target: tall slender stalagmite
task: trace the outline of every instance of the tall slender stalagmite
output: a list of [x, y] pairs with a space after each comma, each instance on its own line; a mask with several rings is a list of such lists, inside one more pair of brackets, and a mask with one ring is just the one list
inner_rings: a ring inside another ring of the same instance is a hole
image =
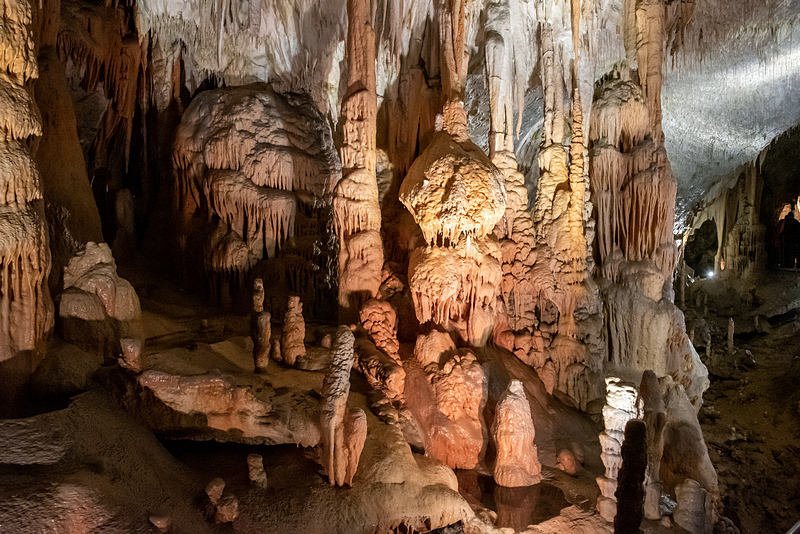
[[375, 63], [375, 36], [371, 24], [370, 0], [347, 0], [348, 28], [346, 53], [349, 63], [347, 86], [342, 106], [342, 115], [344, 119], [343, 144], [340, 153], [342, 164], [342, 178], [335, 187], [334, 210], [336, 230], [339, 241], [339, 297], [340, 321], [357, 322], [360, 306], [369, 299], [376, 297], [380, 285], [384, 254], [380, 235], [381, 217], [376, 176], [376, 128], [377, 106]]
[[46, 281], [51, 265], [44, 211], [38, 172], [31, 151], [32, 140], [42, 135], [42, 127], [39, 111], [31, 93], [32, 81], [39, 77], [32, 32], [32, 9], [27, 0], [7, 0], [2, 14], [0, 69], [0, 127], [4, 132], [0, 139], [0, 181], [5, 194], [0, 197], [0, 356], [0, 411], [14, 412], [18, 396], [43, 354], [43, 341], [53, 322], [53, 306]]

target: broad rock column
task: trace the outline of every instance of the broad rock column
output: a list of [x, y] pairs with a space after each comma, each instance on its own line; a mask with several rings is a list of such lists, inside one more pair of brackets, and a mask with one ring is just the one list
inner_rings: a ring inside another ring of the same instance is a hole
[[43, 355], [45, 337], [53, 324], [53, 304], [48, 290], [47, 279], [51, 265], [48, 237], [38, 171], [30, 148], [32, 141], [42, 135], [41, 117], [30, 88], [39, 73], [31, 28], [33, 11], [27, 0], [10, 0], [5, 2], [0, 39], [4, 53], [0, 57], [0, 127], [3, 131], [0, 141], [0, 267], [0, 387], [0, 411], [13, 412], [28, 379]]

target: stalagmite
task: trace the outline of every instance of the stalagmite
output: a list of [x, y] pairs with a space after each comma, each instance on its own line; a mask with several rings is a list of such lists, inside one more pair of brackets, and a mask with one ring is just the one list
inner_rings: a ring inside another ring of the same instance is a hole
[[359, 251], [352, 246], [354, 236], [364, 232], [378, 232], [381, 226], [381, 217], [376, 176], [376, 137], [377, 103], [375, 62], [375, 36], [371, 23], [371, 9], [369, 0], [347, 0], [348, 27], [346, 52], [349, 63], [347, 84], [342, 104], [343, 128], [343, 145], [340, 150], [342, 165], [342, 179], [336, 184], [334, 194], [334, 219], [339, 242], [339, 295], [340, 321], [354, 321], [361, 306], [367, 299], [377, 297], [383, 265], [383, 247], [380, 239], [368, 241], [370, 252]]
[[255, 485], [263, 488], [267, 486], [267, 477], [264, 469], [263, 458], [260, 454], [251, 454], [247, 456], [248, 472], [248, 476], [251, 483]]
[[271, 336], [271, 313], [263, 311], [254, 315], [253, 329], [254, 333], [253, 341], [254, 343], [253, 352], [254, 364], [256, 372], [261, 372], [265, 370], [269, 363], [270, 358], [271, 346], [270, 340]]
[[687, 478], [683, 483], [675, 487], [677, 506], [672, 514], [676, 524], [690, 532], [701, 534], [709, 534], [712, 530], [713, 522], [711, 513], [712, 509], [711, 498], [707, 491], [694, 480]]
[[[500, 1], [487, 6], [487, 39], [486, 52], [491, 112], [490, 151], [493, 160], [505, 174], [508, 199], [505, 218], [500, 228], [503, 276], [501, 293], [507, 314], [508, 336], [514, 335], [513, 351], [521, 360], [535, 368], [549, 391], [560, 390], [582, 408], [602, 394], [602, 364], [605, 350], [600, 322], [589, 317], [602, 314], [602, 305], [591, 277], [593, 266], [590, 244], [593, 238], [592, 204], [589, 199], [584, 118], [590, 109], [582, 101], [580, 92], [592, 87], [582, 69], [581, 54], [589, 52], [582, 37], [582, 10], [575, 2], [549, 6], [547, 18], [538, 25], [535, 55], [539, 62], [544, 101], [543, 133], [538, 153], [538, 178], [533, 209], [528, 211], [528, 193], [523, 176], [518, 172], [508, 117], [509, 94], [520, 89], [512, 87], [511, 65], [518, 65], [524, 52], [515, 39], [514, 3]], [[565, 109], [564, 88], [571, 92], [571, 121]], [[564, 135], [567, 125], [571, 132], [571, 140]]]
[[322, 442], [321, 463], [331, 485], [351, 485], [357, 469], [367, 432], [366, 417], [361, 409], [347, 406], [350, 384], [350, 375], [353, 359], [354, 336], [347, 326], [340, 326], [337, 331], [335, 342], [332, 348], [333, 359], [324, 379], [321, 395], [320, 410], [320, 421], [322, 432]]
[[255, 370], [257, 372], [261, 372], [265, 370], [269, 363], [271, 348], [271, 313], [264, 311], [264, 288], [262, 279], [258, 278], [254, 280], [254, 285], [252, 299], [253, 299], [250, 330], [253, 343], [253, 355]]
[[414, 359], [424, 373], [415, 373], [414, 382], [410, 383], [407, 374], [405, 397], [409, 408], [424, 432], [425, 454], [453, 468], [471, 469], [479, 465], [484, 449], [487, 431], [482, 413], [487, 397], [487, 379], [473, 352], [467, 349], [457, 350], [449, 334], [434, 330], [428, 334], [418, 336], [414, 351]]
[[286, 364], [290, 366], [294, 365], [298, 357], [303, 357], [306, 353], [304, 342], [305, 336], [305, 321], [303, 317], [303, 305], [298, 296], [293, 295], [288, 298], [288, 306], [284, 316], [284, 321], [283, 328], [281, 332], [281, 342], [280, 346], [281, 354], [281, 360]]
[[605, 476], [597, 479], [601, 494], [597, 502], [598, 513], [609, 522], [613, 522], [617, 511], [617, 504], [615, 496], [618, 472], [622, 462], [620, 451], [624, 437], [624, 429], [629, 420], [637, 417], [640, 411], [637, 400], [637, 393], [635, 387], [624, 383], [619, 379], [610, 377], [605, 379], [606, 383], [606, 404], [603, 408], [603, 415], [605, 423], [605, 429], [600, 435], [602, 450], [601, 458], [606, 469]]
[[639, 534], [644, 514], [643, 513], [644, 491], [643, 486], [647, 464], [647, 453], [646, 426], [642, 420], [633, 419], [626, 423], [623, 441], [620, 452], [622, 461], [618, 477], [618, 485], [615, 495], [618, 507], [618, 512], [614, 519], [614, 526], [615, 534]]
[[734, 324], [734, 320], [731, 316], [728, 321], [727, 336], [726, 335], [727, 343], [727, 353], [729, 357], [732, 357], [734, 353], [734, 333], [735, 329]]
[[225, 486], [226, 485], [224, 479], [218, 477], [212, 480], [205, 486], [204, 490], [212, 505], [216, 506], [222, 496]]
[[655, 373], [648, 369], [643, 374], [639, 389], [639, 393], [643, 406], [643, 412], [642, 419], [646, 425], [647, 431], [647, 469], [644, 484], [645, 488], [644, 503], [644, 517], [649, 520], [657, 520], [661, 518], [660, 507], [661, 497], [660, 466], [663, 453], [663, 430], [666, 423], [666, 410], [659, 383]]
[[401, 364], [376, 348], [374, 344], [362, 338], [355, 341], [355, 350], [358, 358], [357, 363], [358, 369], [362, 372], [373, 389], [381, 391], [390, 399], [395, 400], [401, 399], [404, 391], [406, 373]]
[[396, 362], [400, 364], [399, 347], [399, 343], [397, 338], [396, 327], [397, 318], [395, 310], [389, 302], [372, 299], [364, 304], [360, 311], [360, 316], [362, 325], [369, 334], [370, 338], [375, 346]]
[[497, 448], [497, 456], [494, 469], [494, 480], [499, 486], [512, 487], [529, 486], [541, 482], [541, 465], [538, 459], [538, 450], [534, 443], [535, 431], [530, 411], [530, 406], [521, 382], [513, 379], [498, 401], [495, 413], [495, 419], [492, 426], [492, 435]]
[[142, 343], [141, 310], [139, 299], [131, 284], [118, 276], [115, 262], [110, 249], [106, 243], [97, 244], [89, 242], [82, 251], [70, 259], [63, 276], [64, 291], [61, 295], [58, 312], [62, 322], [62, 335], [68, 340], [110, 357], [115, 357], [122, 352], [121, 341], [127, 337]]
[[134, 372], [139, 372], [143, 371], [142, 352], [143, 340], [132, 338], [124, 338], [120, 340], [121, 354], [119, 361], [120, 365]]

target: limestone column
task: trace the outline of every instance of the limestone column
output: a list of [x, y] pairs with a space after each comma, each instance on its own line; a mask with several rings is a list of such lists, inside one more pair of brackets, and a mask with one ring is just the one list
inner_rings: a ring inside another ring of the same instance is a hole
[[2, 15], [3, 30], [0, 35], [4, 52], [0, 57], [0, 127], [4, 132], [0, 139], [0, 229], [0, 384], [0, 411], [14, 413], [25, 384], [43, 355], [44, 340], [53, 323], [53, 305], [47, 285], [51, 262], [39, 176], [31, 148], [42, 133], [41, 117], [31, 92], [32, 82], [39, 76], [32, 33], [32, 7], [26, 0], [8, 0]]
[[357, 322], [359, 309], [364, 302], [377, 296], [380, 285], [384, 254], [380, 233], [381, 217], [376, 176], [376, 127], [377, 105], [375, 62], [375, 36], [371, 24], [370, 0], [347, 0], [348, 26], [346, 52], [349, 63], [347, 86], [342, 104], [343, 130], [343, 145], [340, 151], [342, 166], [342, 178], [334, 188], [334, 217], [339, 246], [339, 298], [340, 322]]

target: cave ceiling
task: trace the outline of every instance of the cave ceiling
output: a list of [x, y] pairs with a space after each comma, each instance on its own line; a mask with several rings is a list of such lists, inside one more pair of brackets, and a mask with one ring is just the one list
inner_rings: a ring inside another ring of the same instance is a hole
[[[676, 231], [684, 225], [691, 211], [713, 187], [730, 182], [743, 164], [754, 159], [772, 140], [800, 122], [800, 49], [796, 43], [800, 24], [800, 2], [793, 0], [699, 0], [695, 2], [674, 0], [665, 4], [673, 13], [674, 28], [668, 28], [662, 97], [665, 143], [677, 182]], [[345, 0], [318, 2], [310, 0], [222, 0], [222, 18], [218, 2], [203, 0], [139, 0], [137, 27], [143, 39], [150, 39], [166, 66], [162, 72], [180, 58], [186, 66], [186, 84], [192, 90], [211, 74], [229, 84], [268, 81], [279, 91], [307, 92], [322, 110], [336, 123], [342, 90], [339, 85], [346, 65], [344, 47], [347, 24]], [[403, 82], [403, 73], [421, 65], [429, 82], [438, 76], [438, 52], [433, 33], [434, 0], [378, 0], [372, 3], [377, 43], [377, 85], [379, 104], [396, 99]], [[542, 120], [542, 88], [539, 74], [537, 20], [568, 16], [562, 2], [535, 0], [509, 2], [513, 24], [516, 151], [529, 191], [535, 187]], [[627, 57], [623, 41], [625, 0], [594, 0], [581, 2], [581, 36], [591, 57], [581, 61], [579, 84], [588, 88]], [[486, 0], [475, 1], [466, 42], [472, 55], [465, 99], [471, 136], [480, 147], [487, 148], [489, 111], [483, 55]], [[154, 93], [168, 96], [169, 75], [154, 81]], [[568, 28], [554, 37], [566, 43], [570, 37]]]

